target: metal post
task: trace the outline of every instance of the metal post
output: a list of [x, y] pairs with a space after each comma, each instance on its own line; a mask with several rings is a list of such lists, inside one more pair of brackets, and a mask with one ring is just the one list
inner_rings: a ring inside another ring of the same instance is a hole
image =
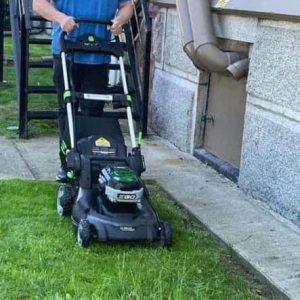
[[9, 2], [10, 20], [10, 24], [12, 36], [13, 47], [14, 61], [15, 69], [16, 83], [16, 87], [18, 98], [19, 100], [20, 94], [20, 74], [21, 70], [20, 57], [21, 56], [20, 51], [21, 47], [20, 42], [20, 31], [19, 33], [20, 27], [20, 15], [18, 1], [16, 0], [10, 0]]
[[28, 130], [28, 121], [27, 117], [28, 117], [27, 113], [28, 109], [28, 97], [27, 93], [28, 79], [28, 47], [29, 47], [28, 43], [29, 35], [26, 26], [25, 19], [25, 15], [21, 15], [21, 50], [20, 63], [21, 67], [20, 78], [20, 85], [19, 89], [20, 93], [19, 98], [19, 138], [27, 138]]
[[142, 8], [145, 20], [146, 38], [145, 43], [144, 64], [143, 69], [144, 67], [143, 80], [143, 111], [142, 115], [143, 123], [143, 135], [147, 137], [148, 131], [148, 113], [149, 99], [150, 77], [150, 68], [151, 54], [152, 26], [152, 19], [150, 18], [148, 4], [149, 6], [148, 1], [142, 1]]
[[4, 1], [6, 0], [0, 0], [0, 82], [3, 82], [3, 73], [4, 55]]

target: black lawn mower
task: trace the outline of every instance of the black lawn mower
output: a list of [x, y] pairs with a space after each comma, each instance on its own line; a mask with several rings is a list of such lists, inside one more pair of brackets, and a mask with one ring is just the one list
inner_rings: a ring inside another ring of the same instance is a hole
[[[69, 181], [60, 184], [57, 196], [57, 212], [60, 216], [71, 215], [72, 224], [77, 233], [77, 244], [82, 247], [87, 247], [92, 240], [103, 242], [113, 241], [122, 242], [144, 242], [168, 248], [172, 242], [172, 229], [170, 223], [161, 221], [151, 204], [146, 186], [140, 177], [145, 168], [144, 159], [141, 153], [140, 139], [136, 140], [132, 111], [133, 99], [129, 92], [123, 58], [126, 51], [126, 42], [121, 42], [119, 36], [113, 41], [102, 41], [93, 35], [86, 35], [75, 41], [68, 40], [64, 32], [61, 37], [61, 56], [63, 71], [67, 112], [67, 125], [71, 148], [67, 152], [67, 160]], [[121, 80], [121, 93], [116, 93], [116, 89], [110, 89], [114, 93], [110, 92], [103, 94], [78, 93], [72, 85], [72, 75], [68, 68], [67, 59], [71, 61], [75, 52], [98, 53], [114, 56], [118, 60]], [[123, 109], [126, 113], [131, 143], [131, 151], [127, 150], [118, 117], [107, 117], [104, 112], [100, 117], [81, 115], [76, 108], [78, 99], [82, 101], [88, 100], [103, 101], [110, 104], [113, 110]], [[88, 23], [96, 25], [110, 25], [111, 21], [95, 20], [75, 20], [79, 23]]]

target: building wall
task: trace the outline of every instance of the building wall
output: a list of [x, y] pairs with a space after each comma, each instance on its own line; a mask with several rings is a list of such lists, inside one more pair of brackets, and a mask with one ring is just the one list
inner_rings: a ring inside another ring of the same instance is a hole
[[258, 24], [258, 29], [253, 49], [247, 90], [248, 94], [242, 157], [242, 163], [240, 171], [239, 185], [246, 191], [251, 193], [255, 197], [264, 200], [273, 209], [300, 226], [300, 83], [300, 24], [283, 22], [267, 21], [261, 20]]
[[180, 34], [176, 10], [172, 9], [161, 8], [154, 22], [153, 35], [154, 44], [153, 53], [155, 60], [155, 69], [153, 81], [153, 89], [151, 99], [151, 114], [150, 125], [152, 129], [164, 138], [168, 139], [180, 149], [189, 153], [193, 147], [191, 135], [192, 133], [191, 128], [194, 123], [194, 110], [198, 80], [197, 71], [191, 62], [182, 50]]
[[[273, 209], [300, 226], [300, 22], [275, 21], [263, 19], [253, 16], [223, 15], [213, 14], [216, 35], [221, 38], [236, 41], [251, 43], [251, 60], [247, 86], [247, 101], [239, 182], [239, 186], [245, 191], [268, 204]], [[176, 9], [172, 7], [161, 7], [154, 23], [154, 42], [153, 51], [155, 58], [155, 66], [152, 97], [152, 116], [150, 124], [154, 131], [174, 144], [181, 150], [192, 153], [195, 145], [200, 142], [195, 138], [198, 134], [200, 113], [207, 90], [207, 73], [197, 72], [182, 50], [178, 19]]]

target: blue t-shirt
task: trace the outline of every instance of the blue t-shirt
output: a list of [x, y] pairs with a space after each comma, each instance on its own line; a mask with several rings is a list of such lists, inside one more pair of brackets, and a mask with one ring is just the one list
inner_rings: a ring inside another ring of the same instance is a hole
[[[69, 16], [76, 18], [111, 20], [113, 19], [120, 4], [128, 2], [128, 0], [89, 0], [85, 1], [81, 0], [53, 0], [52, 2], [56, 9], [64, 13]], [[86, 24], [82, 23], [79, 27], [69, 34], [71, 39], [86, 34], [93, 34], [103, 40], [111, 40], [111, 33], [106, 29], [106, 25], [102, 25]], [[79, 53], [75, 55], [75, 62], [87, 64], [102, 64], [110, 62], [110, 57], [104, 55], [90, 54], [89, 55]], [[60, 45], [59, 41], [61, 33], [61, 29], [58, 23], [53, 23], [52, 40], [52, 52], [56, 55], [60, 53]]]

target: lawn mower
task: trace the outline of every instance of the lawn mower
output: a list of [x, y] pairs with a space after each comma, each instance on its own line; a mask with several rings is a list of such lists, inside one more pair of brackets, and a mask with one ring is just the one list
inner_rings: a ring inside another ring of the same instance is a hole
[[[65, 33], [61, 34], [61, 57], [63, 72], [67, 113], [67, 125], [71, 148], [67, 150], [68, 182], [60, 184], [57, 195], [57, 212], [60, 216], [71, 215], [72, 224], [77, 234], [77, 244], [82, 247], [87, 247], [92, 240], [103, 242], [115, 241], [120, 242], [145, 242], [164, 247], [170, 247], [172, 240], [172, 229], [170, 223], [161, 221], [151, 204], [145, 183], [141, 179], [141, 173], [146, 169], [140, 143], [141, 137], [136, 139], [132, 109], [133, 97], [128, 90], [127, 80], [123, 57], [127, 50], [126, 42], [121, 42], [119, 36], [110, 41], [104, 41], [89, 33], [75, 41], [67, 38]], [[110, 92], [118, 89], [108, 89], [108, 93], [96, 94], [77, 92], [72, 85], [72, 75], [68, 68], [68, 59], [77, 52], [106, 54], [115, 57], [118, 61], [122, 93]], [[88, 100], [109, 102], [113, 110], [123, 109], [126, 113], [131, 143], [131, 151], [127, 150], [118, 117], [106, 117], [105, 112], [99, 117], [81, 115], [77, 108], [78, 99], [82, 101]], [[111, 25], [110, 21], [85, 19], [87, 20], [76, 20], [77, 23], [87, 23], [97, 25]]]

